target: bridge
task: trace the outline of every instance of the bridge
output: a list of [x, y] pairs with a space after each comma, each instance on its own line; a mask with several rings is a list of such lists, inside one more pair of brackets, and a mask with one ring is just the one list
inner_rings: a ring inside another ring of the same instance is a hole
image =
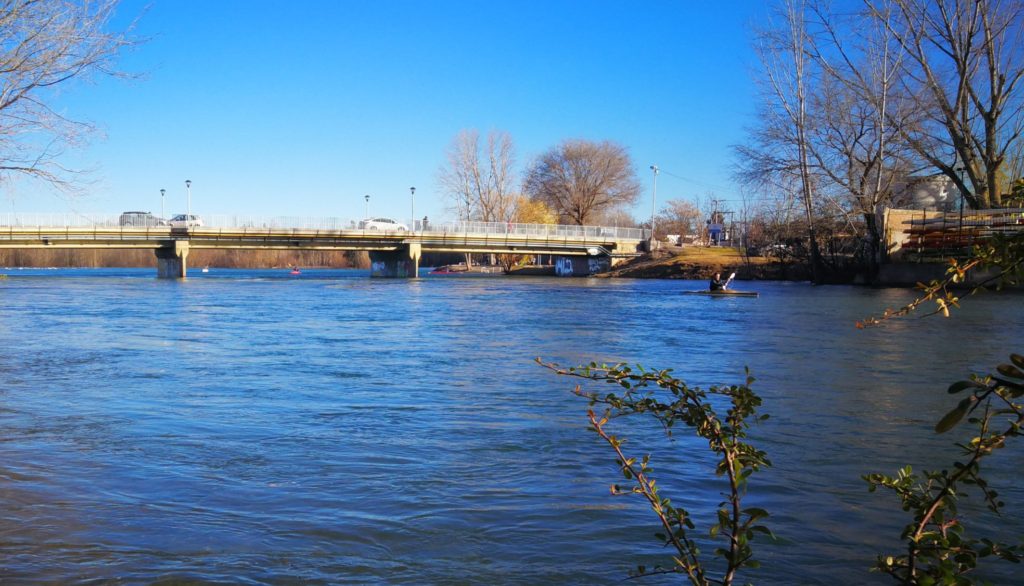
[[51, 248], [152, 249], [157, 257], [157, 276], [161, 278], [186, 278], [188, 252], [193, 249], [364, 250], [370, 253], [372, 277], [404, 278], [417, 276], [422, 252], [435, 252], [534, 255], [553, 255], [558, 274], [580, 276], [607, 269], [621, 259], [636, 256], [645, 244], [643, 231], [638, 228], [455, 221], [435, 224], [417, 220], [409, 230], [384, 230], [360, 227], [356, 221], [337, 218], [222, 216], [203, 216], [203, 226], [122, 226], [120, 216], [81, 214], [0, 214], [0, 248]]

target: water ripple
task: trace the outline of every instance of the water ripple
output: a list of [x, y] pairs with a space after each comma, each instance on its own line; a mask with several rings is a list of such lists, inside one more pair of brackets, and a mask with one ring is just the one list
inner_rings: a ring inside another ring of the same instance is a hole
[[[930, 426], [949, 406], [944, 384], [1004, 359], [992, 351], [1019, 342], [1024, 310], [1019, 297], [980, 297], [951, 320], [915, 321], [862, 332], [851, 327], [857, 319], [909, 300], [909, 292], [751, 282], [761, 298], [718, 300], [677, 294], [703, 284], [681, 281], [522, 279], [423, 279], [412, 282], [367, 279], [365, 272], [304, 271], [303, 279], [284, 278], [276, 271], [212, 271], [183, 283], [157, 280], [145, 271], [20, 271], [3, 282], [0, 312], [0, 438], [0, 544], [4, 581], [53, 583], [356, 584], [618, 584], [632, 565], [666, 561], [651, 535], [658, 530], [641, 502], [607, 493], [617, 478], [613, 454], [586, 428], [585, 403], [571, 396], [572, 383], [532, 364], [535, 356], [565, 364], [623, 361], [671, 369], [694, 385], [739, 383], [749, 365], [772, 418], [754, 430], [754, 439], [769, 451], [775, 465], [752, 480], [750, 503], [770, 509], [778, 543], [758, 549], [766, 567], [750, 576], [760, 584], [866, 583], [875, 553], [896, 548], [901, 523], [890, 499], [868, 493], [859, 475], [911, 463], [918, 469], [947, 461], [951, 439], [930, 434]], [[723, 488], [702, 443], [682, 433], [670, 442], [654, 427], [636, 420], [614, 422], [638, 453], [652, 451], [660, 485], [704, 522], [712, 518]], [[1007, 450], [990, 472], [1009, 502], [1024, 502], [1024, 489], [1014, 481], [1021, 455]], [[1020, 534], [1020, 522], [1006, 519], [1002, 530]]]

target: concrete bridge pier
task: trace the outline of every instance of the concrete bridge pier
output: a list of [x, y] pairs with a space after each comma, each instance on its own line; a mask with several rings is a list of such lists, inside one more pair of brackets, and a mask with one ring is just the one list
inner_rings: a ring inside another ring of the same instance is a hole
[[610, 256], [556, 256], [554, 260], [555, 262], [555, 271], [558, 276], [563, 276], [580, 277], [608, 271], [612, 264]]
[[158, 278], [171, 279], [182, 279], [186, 278], [187, 272], [187, 258], [189, 251], [189, 241], [185, 240], [175, 240], [156, 249]]
[[419, 264], [421, 256], [421, 245], [417, 242], [402, 244], [396, 251], [370, 251], [371, 269], [371, 277], [386, 278], [416, 278], [418, 274]]

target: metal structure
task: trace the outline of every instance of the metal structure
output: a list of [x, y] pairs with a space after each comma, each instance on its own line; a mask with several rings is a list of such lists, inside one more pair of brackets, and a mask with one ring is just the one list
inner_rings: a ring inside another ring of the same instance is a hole
[[1024, 232], [1024, 208], [1002, 208], [987, 210], [975, 210], [955, 212], [909, 210], [901, 211], [907, 219], [901, 221], [899, 241], [890, 244], [891, 254], [907, 258], [909, 253], [917, 260], [957, 258], [966, 258], [970, 256], [975, 245], [980, 244], [997, 234], [1012, 235]]

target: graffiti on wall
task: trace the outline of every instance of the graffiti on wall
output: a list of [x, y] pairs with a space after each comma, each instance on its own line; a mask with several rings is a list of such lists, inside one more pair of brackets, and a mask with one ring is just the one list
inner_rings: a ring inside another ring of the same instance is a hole
[[556, 257], [555, 262], [555, 273], [559, 276], [573, 276], [574, 273], [573, 268], [573, 259], [570, 257]]

